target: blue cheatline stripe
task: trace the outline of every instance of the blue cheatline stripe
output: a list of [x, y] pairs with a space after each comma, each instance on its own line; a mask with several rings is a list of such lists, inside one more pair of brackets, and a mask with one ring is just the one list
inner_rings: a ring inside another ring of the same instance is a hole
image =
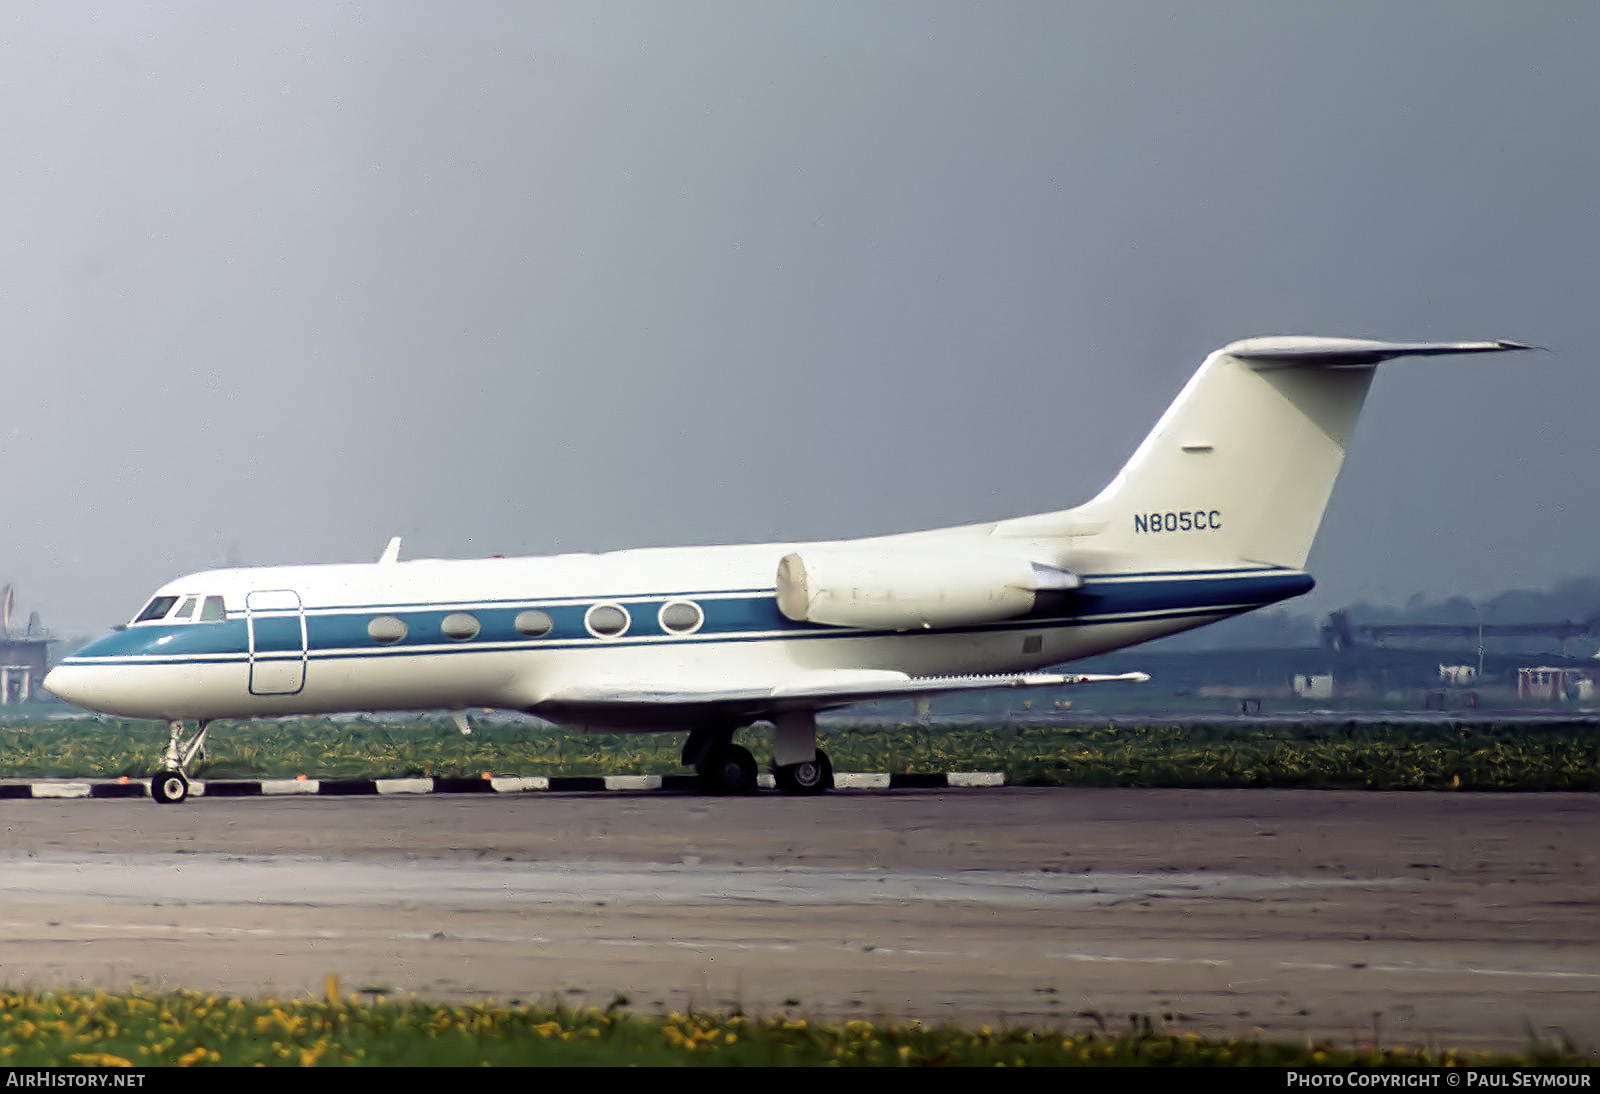
[[[1041, 630], [1075, 629], [1118, 624], [1235, 615], [1260, 606], [1256, 602], [1188, 610], [1089, 619], [1057, 620], [1029, 620], [926, 632], [830, 630], [818, 633], [781, 633], [705, 639], [716, 646], [755, 642], [861, 639], [889, 637], [908, 639], [977, 632], [1035, 632]], [[314, 650], [304, 653], [298, 650], [272, 655], [257, 655], [255, 661], [322, 661], [449, 656], [474, 653], [644, 646], [662, 643], [624, 640], [542, 643], [531, 641], [493, 645], [478, 643], [444, 646]], [[139, 655], [69, 659], [72, 664], [123, 665], [248, 664], [247, 654], [211, 654], [186, 657], [143, 656]]]
[[[375, 607], [367, 615], [315, 607], [304, 614], [308, 648], [301, 646], [301, 615], [253, 616], [255, 661], [449, 655], [469, 652], [642, 646], [665, 643], [718, 643], [991, 633], [1061, 629], [1235, 614], [1303, 593], [1312, 586], [1312, 578], [1297, 571], [1252, 569], [1209, 572], [1200, 580], [1187, 574], [1135, 581], [1122, 574], [1086, 578], [1082, 589], [1069, 594], [1044, 596], [1033, 613], [1013, 619], [921, 632], [842, 628], [790, 621], [779, 612], [772, 589], [699, 599], [706, 620], [699, 630], [687, 636], [662, 630], [656, 614], [665, 601], [690, 598], [677, 593], [650, 597], [620, 597], [610, 600], [628, 609], [633, 621], [625, 637], [605, 638], [591, 636], [584, 623], [586, 611], [601, 598], [532, 604], [549, 614], [554, 625], [548, 635], [530, 639], [516, 631], [514, 620], [531, 602], [474, 612], [482, 627], [473, 639], [458, 642], [443, 638], [440, 624], [447, 615], [465, 609], [462, 603], [435, 604], [413, 609]], [[244, 661], [252, 658], [247, 620], [239, 616], [222, 622], [195, 624], [144, 624], [105, 636], [64, 660], [65, 664], [187, 664]], [[367, 633], [367, 623], [376, 615], [395, 615], [407, 624], [407, 637], [392, 645], [378, 645]]]

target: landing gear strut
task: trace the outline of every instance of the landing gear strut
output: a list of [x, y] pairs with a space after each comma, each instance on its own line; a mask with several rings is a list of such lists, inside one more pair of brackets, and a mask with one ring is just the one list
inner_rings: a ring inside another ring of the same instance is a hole
[[210, 722], [206, 720], [199, 721], [197, 732], [187, 740], [183, 739], [183, 720], [175, 719], [169, 723], [171, 736], [163, 761], [163, 769], [151, 778], [150, 796], [160, 804], [175, 804], [184, 801], [189, 793], [189, 781], [184, 769], [203, 751]]

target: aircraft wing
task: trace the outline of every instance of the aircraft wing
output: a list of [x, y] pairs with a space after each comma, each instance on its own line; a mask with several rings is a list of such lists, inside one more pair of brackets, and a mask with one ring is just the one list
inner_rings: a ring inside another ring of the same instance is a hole
[[819, 670], [794, 676], [779, 683], [739, 687], [681, 687], [665, 688], [589, 686], [568, 687], [550, 694], [532, 708], [535, 714], [587, 723], [625, 725], [637, 719], [717, 712], [758, 719], [785, 710], [823, 710], [876, 699], [923, 696], [961, 691], [1147, 681], [1148, 674], [1141, 672], [1114, 674], [1064, 673], [914, 677], [899, 672], [871, 670]]

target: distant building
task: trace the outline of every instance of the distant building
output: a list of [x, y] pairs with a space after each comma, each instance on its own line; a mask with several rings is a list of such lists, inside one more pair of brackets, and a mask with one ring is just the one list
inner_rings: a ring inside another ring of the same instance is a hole
[[1579, 669], [1540, 666], [1518, 668], [1517, 698], [1542, 701], [1559, 702], [1570, 698], [1582, 700], [1593, 697], [1594, 684], [1588, 672]]
[[41, 626], [37, 612], [30, 613], [25, 632], [14, 633], [15, 593], [13, 585], [5, 584], [0, 590], [0, 706], [29, 702], [39, 697], [40, 687], [48, 666], [48, 647], [51, 640]]
[[33, 701], [40, 697], [40, 685], [46, 673], [49, 638], [25, 636], [21, 637], [0, 637], [0, 706]]
[[1293, 678], [1292, 688], [1295, 695], [1301, 698], [1325, 699], [1334, 697], [1334, 676], [1330, 673], [1325, 674], [1296, 674]]

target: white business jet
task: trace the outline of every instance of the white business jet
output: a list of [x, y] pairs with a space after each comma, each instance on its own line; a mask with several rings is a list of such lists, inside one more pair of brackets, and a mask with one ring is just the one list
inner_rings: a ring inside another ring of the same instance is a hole
[[518, 559], [400, 561], [396, 539], [375, 563], [214, 570], [171, 581], [127, 624], [63, 660], [43, 682], [51, 692], [86, 709], [170, 722], [170, 744], [150, 791], [157, 802], [181, 802], [189, 792], [187, 774], [213, 720], [371, 710], [450, 709], [464, 731], [468, 707], [504, 708], [599, 731], [687, 731], [683, 758], [712, 792], [747, 793], [756, 788], [756, 760], [732, 737], [757, 720], [775, 724], [774, 779], [783, 792], [808, 795], [832, 787], [831, 764], [816, 744], [816, 712], [867, 700], [1003, 687], [1053, 686], [1144, 679], [1143, 675], [1042, 674], [1038, 669], [1193, 628], [1304, 593], [1314, 584], [1303, 568], [1377, 363], [1396, 357], [1530, 349], [1514, 342], [1401, 343], [1316, 337], [1242, 339], [1210, 355], [1108, 487], [1077, 508], [982, 524], [846, 541], [637, 550]]

